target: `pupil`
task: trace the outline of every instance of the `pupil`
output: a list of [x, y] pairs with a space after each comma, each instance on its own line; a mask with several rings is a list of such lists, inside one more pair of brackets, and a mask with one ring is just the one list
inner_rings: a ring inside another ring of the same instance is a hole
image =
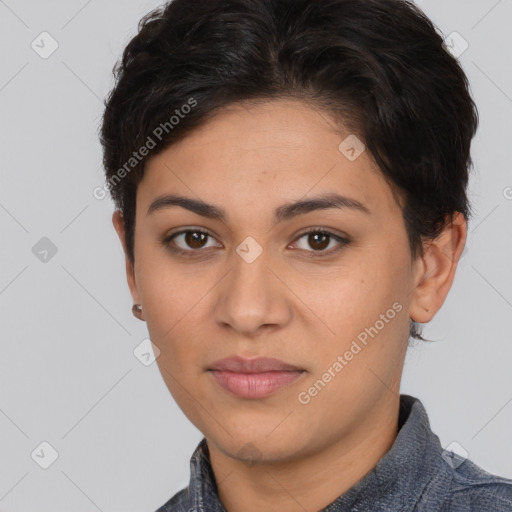
[[206, 235], [202, 233], [194, 232], [190, 232], [186, 234], [186, 241], [188, 245], [195, 248], [200, 248], [201, 246], [201, 242], [205, 240], [204, 239]]
[[318, 240], [314, 240], [319, 237], [324, 239], [324, 243], [327, 238], [329, 235], [324, 234], [320, 233], [316, 233], [311, 235], [310, 236], [310, 240], [313, 239], [313, 242], [310, 241], [310, 245], [316, 250], [324, 249], [324, 248], [328, 246], [328, 242], [327, 244], [320, 242], [320, 247], [318, 247], [314, 246], [318, 244]]

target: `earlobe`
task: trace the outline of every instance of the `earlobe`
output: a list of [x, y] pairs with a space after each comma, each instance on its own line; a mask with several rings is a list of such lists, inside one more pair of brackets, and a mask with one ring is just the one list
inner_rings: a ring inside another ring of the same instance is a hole
[[452, 221], [448, 220], [441, 234], [434, 240], [429, 241], [425, 248], [421, 261], [422, 265], [418, 265], [419, 269], [416, 287], [414, 291], [409, 313], [412, 320], [421, 323], [426, 323], [430, 321], [443, 304], [452, 285], [458, 263], [466, 242], [467, 232], [466, 218], [458, 211]]
[[145, 319], [143, 315], [142, 306], [139, 304], [134, 304], [132, 307], [132, 314], [137, 318], [140, 320], [145, 321]]
[[126, 246], [125, 229], [124, 219], [121, 210], [117, 210], [113, 213], [112, 222], [121, 242], [125, 256], [125, 265], [127, 281], [134, 303], [140, 304], [140, 300], [136, 283], [134, 267], [128, 255], [128, 251]]

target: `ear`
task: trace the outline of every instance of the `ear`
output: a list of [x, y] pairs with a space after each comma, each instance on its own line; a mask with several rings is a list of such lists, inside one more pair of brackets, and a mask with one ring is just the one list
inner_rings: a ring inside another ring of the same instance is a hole
[[456, 212], [452, 221], [447, 218], [447, 223], [439, 237], [428, 243], [424, 249], [424, 255], [418, 259], [417, 269], [416, 287], [413, 292], [413, 299], [411, 303], [409, 314], [410, 318], [419, 323], [427, 323], [433, 318], [444, 302], [453, 282], [457, 266], [466, 242], [467, 232], [467, 223], [462, 213]]
[[123, 216], [121, 210], [117, 210], [113, 213], [112, 220], [115, 229], [120, 239], [125, 256], [125, 261], [127, 280], [132, 298], [135, 304], [141, 304], [135, 277], [134, 266], [129, 258], [126, 244], [125, 231], [125, 225]]

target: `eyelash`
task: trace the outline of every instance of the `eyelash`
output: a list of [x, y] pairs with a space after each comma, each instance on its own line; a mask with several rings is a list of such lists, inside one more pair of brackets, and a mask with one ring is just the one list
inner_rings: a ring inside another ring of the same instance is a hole
[[[320, 227], [313, 227], [302, 233], [296, 238], [294, 243], [306, 236], [312, 234], [326, 235], [340, 244], [337, 248], [328, 250], [312, 251], [305, 250], [303, 251], [312, 253], [312, 257], [324, 257], [331, 256], [337, 253], [350, 243], [348, 239], [335, 234]], [[172, 252], [176, 254], [188, 257], [193, 257], [198, 253], [202, 252], [202, 249], [190, 250], [185, 250], [171, 245], [172, 240], [178, 236], [189, 233], [197, 233], [206, 235], [211, 238], [215, 239], [211, 234], [201, 229], [187, 229], [174, 233], [171, 235], [164, 238], [161, 243]]]

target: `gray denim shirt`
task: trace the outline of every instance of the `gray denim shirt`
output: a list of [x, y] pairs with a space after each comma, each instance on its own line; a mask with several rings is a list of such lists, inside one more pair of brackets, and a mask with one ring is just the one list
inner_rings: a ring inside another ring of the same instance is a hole
[[[478, 512], [512, 512], [512, 480], [490, 474], [469, 460], [442, 448], [439, 438], [432, 432], [426, 411], [420, 400], [411, 396], [401, 394], [400, 398], [399, 431], [392, 447], [380, 460], [377, 465], [358, 482], [334, 501], [319, 512]], [[210, 462], [207, 443], [204, 437], [192, 455], [190, 462], [190, 485], [176, 494], [156, 512], [226, 512], [219, 500], [216, 483]]]

